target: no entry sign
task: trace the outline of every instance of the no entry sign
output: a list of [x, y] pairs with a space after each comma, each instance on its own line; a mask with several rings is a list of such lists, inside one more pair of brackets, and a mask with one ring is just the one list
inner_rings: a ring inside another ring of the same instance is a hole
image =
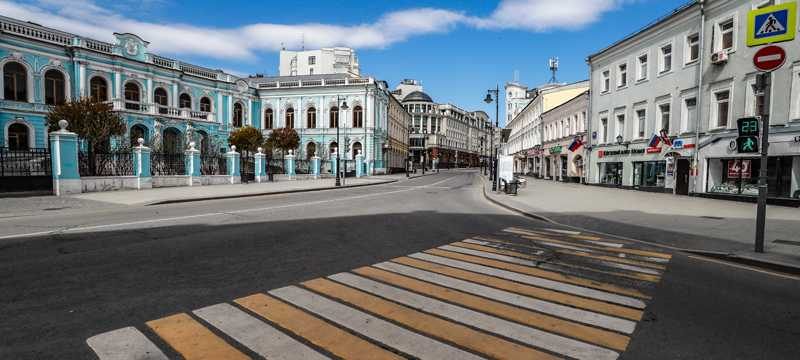
[[780, 46], [771, 45], [759, 49], [755, 54], [753, 60], [754, 64], [757, 69], [765, 72], [769, 72], [780, 68], [786, 60], [786, 53]]

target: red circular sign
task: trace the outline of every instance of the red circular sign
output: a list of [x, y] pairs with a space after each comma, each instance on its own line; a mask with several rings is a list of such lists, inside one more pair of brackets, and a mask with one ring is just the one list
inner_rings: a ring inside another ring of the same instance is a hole
[[769, 72], [780, 68], [786, 60], [786, 53], [780, 46], [771, 45], [759, 49], [755, 54], [753, 60], [754, 64], [757, 69], [765, 72]]

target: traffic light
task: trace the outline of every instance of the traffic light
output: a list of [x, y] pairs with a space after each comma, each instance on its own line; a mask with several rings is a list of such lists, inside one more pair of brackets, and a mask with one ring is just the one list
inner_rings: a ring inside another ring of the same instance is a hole
[[759, 140], [758, 136], [741, 136], [737, 138], [737, 153], [758, 153], [759, 149], [758, 140]]
[[752, 117], [749, 118], [742, 118], [737, 120], [737, 124], [739, 137], [737, 139], [737, 153], [759, 153], [759, 119]]

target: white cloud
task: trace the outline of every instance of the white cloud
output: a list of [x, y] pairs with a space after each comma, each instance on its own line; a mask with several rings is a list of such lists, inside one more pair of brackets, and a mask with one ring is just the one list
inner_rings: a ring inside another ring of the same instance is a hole
[[345, 46], [357, 48], [383, 48], [416, 36], [448, 32], [459, 26], [469, 26], [484, 29], [519, 29], [531, 31], [544, 31], [552, 29], [577, 29], [597, 21], [604, 13], [617, 7], [623, 0], [502, 0], [492, 14], [483, 18], [448, 9], [418, 8], [389, 12], [372, 23], [341, 25], [314, 23], [284, 25], [267, 23], [256, 23], [233, 28], [218, 28], [169, 23], [165, 24], [143, 21], [125, 17], [111, 8], [103, 7], [90, 0], [40, 0], [32, 4], [0, 0], [0, 14], [40, 24], [100, 40], [113, 41], [113, 32], [132, 32], [150, 42], [150, 51], [167, 55], [198, 55], [217, 58], [250, 59], [259, 51], [275, 51], [282, 47], [297, 48], [304, 40], [306, 47]]

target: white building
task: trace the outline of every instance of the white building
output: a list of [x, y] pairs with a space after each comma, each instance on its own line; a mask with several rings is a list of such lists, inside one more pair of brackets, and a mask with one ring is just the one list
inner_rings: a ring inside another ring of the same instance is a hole
[[288, 76], [324, 74], [345, 74], [355, 76], [359, 76], [360, 72], [358, 60], [354, 49], [342, 47], [336, 47], [332, 48], [324, 48], [316, 50], [308, 50], [298, 51], [280, 50], [279, 76]]
[[[764, 97], [755, 91], [756, 71], [752, 63], [756, 48], [746, 46], [747, 13], [759, 7], [787, 1], [718, 0], [687, 4], [664, 18], [589, 57], [591, 72], [591, 119], [589, 128], [593, 148], [587, 170], [590, 182], [642, 190], [685, 194], [694, 193], [726, 197], [742, 197], [756, 194], [757, 171], [760, 161], [755, 154], [739, 154], [730, 145], [738, 135], [736, 129], [737, 119], [756, 115]], [[786, 65], [773, 73], [770, 104], [769, 193], [771, 198], [797, 198], [800, 193], [800, 77], [800, 39], [778, 44], [787, 51]], [[650, 144], [650, 140], [662, 131], [675, 146], [663, 141]]]
[[505, 93], [505, 100], [506, 124], [510, 123], [527, 105], [531, 100], [533, 94], [528, 91], [528, 87], [517, 82], [513, 81], [514, 82], [507, 82], [504, 87]]

